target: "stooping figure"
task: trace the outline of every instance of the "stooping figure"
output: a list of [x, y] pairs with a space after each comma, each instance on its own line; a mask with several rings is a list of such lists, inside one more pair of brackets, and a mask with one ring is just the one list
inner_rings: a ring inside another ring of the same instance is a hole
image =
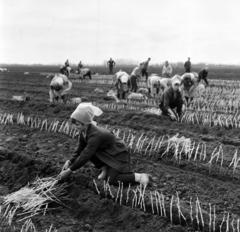
[[164, 89], [166, 89], [167, 87], [171, 87], [172, 83], [172, 78], [161, 78], [160, 81], [160, 89], [163, 93]]
[[169, 78], [171, 78], [172, 71], [172, 67], [167, 60], [166, 62], [165, 60], [165, 64], [163, 66], [162, 73], [162, 77]]
[[141, 63], [140, 63], [142, 71], [142, 77], [146, 76], [146, 83], [148, 79], [148, 72], [147, 71], [149, 63], [151, 59], [152, 58], [147, 58], [149, 59], [145, 61]]
[[204, 68], [199, 72], [198, 77], [198, 84], [202, 79], [206, 84], [206, 86], [208, 86], [208, 82], [207, 78], [209, 69], [210, 68], [206, 67]]
[[129, 91], [136, 93], [137, 91], [138, 86], [137, 85], [137, 80], [141, 78], [141, 66], [139, 63], [138, 66], [134, 68], [130, 76], [131, 90]]
[[57, 74], [52, 80], [50, 84], [50, 90], [49, 92], [50, 102], [58, 101], [58, 100], [62, 99], [64, 103], [66, 102], [65, 95], [70, 91], [72, 87], [72, 83], [68, 78], [66, 75], [61, 74]]
[[67, 59], [63, 67], [62, 65], [60, 68], [60, 73], [66, 75], [68, 78], [70, 75], [71, 69], [68, 59]]
[[157, 97], [155, 96], [159, 94], [160, 87], [160, 83], [161, 77], [160, 77], [156, 75], [152, 75], [150, 76], [149, 77], [147, 82], [148, 90], [149, 94], [153, 97]]
[[186, 101], [187, 105], [191, 102], [196, 95], [197, 94], [198, 80], [198, 74], [195, 72], [191, 72], [193, 73], [186, 73], [181, 76], [182, 84], [181, 88], [182, 88], [183, 95]]
[[90, 80], [92, 79], [91, 74], [91, 70], [88, 68], [82, 68], [80, 69], [79, 70], [79, 78], [81, 79], [83, 79], [81, 78], [86, 79], [87, 76]]
[[118, 99], [125, 99], [125, 96], [128, 91], [129, 91], [130, 85], [130, 80], [129, 76], [126, 72], [122, 71], [120, 71], [115, 74], [115, 86], [117, 91], [117, 95]]
[[162, 113], [162, 115], [167, 116], [169, 116], [171, 120], [176, 121], [178, 121], [181, 116], [183, 109], [184, 108], [185, 108], [183, 99], [182, 95], [180, 91], [181, 80], [180, 76], [176, 75], [172, 78], [172, 86], [168, 87], [165, 89], [164, 90], [160, 101], [159, 108], [161, 109]]
[[102, 180], [108, 180], [110, 185], [118, 185], [120, 181], [126, 185], [139, 183], [145, 186], [149, 183], [149, 178], [147, 174], [134, 173], [132, 172], [130, 156], [125, 143], [119, 138], [109, 131], [93, 124], [93, 118], [102, 114], [101, 109], [92, 105], [86, 104], [79, 104], [79, 105], [70, 117], [72, 125], [79, 131], [79, 138], [78, 145], [71, 158], [64, 163], [63, 170], [60, 174], [61, 178], [63, 179], [71, 175], [73, 171], [77, 170], [83, 166], [89, 161], [93, 163], [97, 169], [101, 169], [102, 171], [98, 178]]

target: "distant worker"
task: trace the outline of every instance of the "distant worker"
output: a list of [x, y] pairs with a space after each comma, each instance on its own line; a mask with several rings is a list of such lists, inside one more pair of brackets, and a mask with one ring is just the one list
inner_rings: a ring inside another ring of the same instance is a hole
[[70, 66], [68, 58], [65, 63], [65, 67], [69, 67]]
[[83, 65], [81, 61], [80, 61], [78, 65], [78, 72], [80, 75], [80, 71], [83, 67]]
[[184, 65], [185, 71], [185, 73], [190, 73], [191, 71], [191, 63], [190, 58], [188, 58], [188, 62], [187, 60]]
[[71, 69], [68, 59], [67, 59], [63, 67], [62, 65], [60, 68], [60, 73], [66, 75], [68, 77], [69, 77], [71, 70]]
[[181, 76], [182, 83], [182, 87], [183, 95], [187, 103], [188, 106], [190, 102], [191, 102], [196, 95], [198, 84], [198, 74], [195, 72], [191, 72], [193, 73], [186, 73]]
[[204, 68], [199, 72], [198, 77], [198, 82], [199, 82], [203, 79], [206, 84], [207, 87], [208, 85], [209, 84], [207, 78], [209, 69], [210, 68], [206, 67]]
[[107, 64], [109, 67], [109, 74], [113, 74], [113, 68], [116, 64], [112, 59], [111, 57], [110, 59], [107, 63]]
[[137, 80], [141, 78], [141, 66], [139, 63], [138, 66], [134, 68], [130, 76], [131, 88], [131, 90], [129, 91], [136, 93], [137, 91], [138, 86], [137, 85]]
[[147, 71], [149, 63], [151, 59], [152, 58], [148, 58], [148, 60], [144, 62], [141, 63], [142, 73], [142, 77], [146, 76], [146, 83], [148, 79], [148, 72]]
[[65, 95], [70, 91], [72, 87], [72, 83], [71, 83], [66, 75], [60, 74], [56, 74], [58, 75], [55, 75], [50, 84], [50, 90], [49, 92], [50, 102], [58, 101], [58, 100], [62, 99], [64, 103], [66, 102]]
[[161, 78], [160, 81], [160, 88], [162, 91], [163, 93], [164, 89], [166, 89], [167, 87], [171, 87], [172, 85], [172, 78], [168, 78], [164, 77], [166, 78]]
[[162, 73], [162, 77], [171, 78], [172, 71], [172, 67], [167, 60], [166, 62], [165, 60], [165, 64], [163, 66]]
[[79, 70], [79, 78], [82, 79], [86, 79], [87, 76], [90, 80], [92, 79], [91, 74], [92, 74], [90, 69], [88, 68], [82, 68], [80, 69]]
[[161, 77], [160, 77], [156, 75], [150, 75], [147, 82], [148, 89], [149, 93], [152, 97], [156, 97], [159, 93], [160, 87], [160, 83]]
[[128, 91], [129, 91], [130, 85], [130, 80], [129, 76], [126, 72], [122, 71], [120, 71], [115, 74], [115, 86], [117, 90], [117, 96], [120, 100], [120, 98], [125, 99], [125, 96]]
[[162, 115], [167, 116], [169, 116], [171, 120], [175, 121], [179, 121], [179, 119], [181, 116], [183, 109], [184, 108], [185, 108], [183, 99], [182, 95], [180, 91], [181, 80], [180, 76], [176, 75], [172, 78], [172, 86], [165, 89], [162, 95], [162, 97], [160, 101], [159, 108], [161, 109], [162, 113]]

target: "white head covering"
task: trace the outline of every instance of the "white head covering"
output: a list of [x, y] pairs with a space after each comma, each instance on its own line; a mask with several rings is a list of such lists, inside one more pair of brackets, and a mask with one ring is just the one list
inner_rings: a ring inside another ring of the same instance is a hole
[[181, 77], [179, 75], [175, 75], [172, 79], [172, 85], [177, 84], [175, 83], [181, 84]]
[[99, 108], [97, 107], [92, 105], [92, 103], [80, 103], [73, 113], [71, 114], [70, 118], [72, 118], [84, 124], [96, 124], [95, 121], [93, 121], [94, 116], [99, 116], [104, 112]]

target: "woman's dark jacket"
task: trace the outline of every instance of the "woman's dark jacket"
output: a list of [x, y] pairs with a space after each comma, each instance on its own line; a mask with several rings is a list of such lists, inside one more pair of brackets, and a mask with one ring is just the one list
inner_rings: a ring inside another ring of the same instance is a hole
[[70, 160], [72, 164], [70, 168], [73, 171], [81, 167], [94, 156], [95, 156], [108, 166], [112, 167], [122, 173], [126, 173], [131, 172], [130, 154], [128, 153], [127, 148], [124, 142], [109, 131], [103, 128], [90, 124], [87, 129], [86, 133], [86, 137], [85, 139], [82, 133], [80, 136], [78, 146]]

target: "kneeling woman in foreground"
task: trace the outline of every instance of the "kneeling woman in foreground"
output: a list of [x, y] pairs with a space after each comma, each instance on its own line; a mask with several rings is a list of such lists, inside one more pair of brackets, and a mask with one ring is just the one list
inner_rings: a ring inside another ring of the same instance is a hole
[[67, 161], [64, 165], [63, 170], [60, 174], [62, 179], [66, 178], [72, 174], [72, 172], [80, 168], [89, 161], [90, 161], [94, 164], [97, 169], [102, 169], [102, 173], [97, 177], [100, 179], [105, 180], [103, 179], [109, 180], [109, 184], [118, 185], [118, 181], [122, 182], [125, 184], [134, 184], [137, 182], [144, 185], [148, 185], [149, 179], [148, 174], [133, 173], [131, 167], [130, 159], [130, 155], [124, 142], [109, 131], [103, 128], [94, 125], [93, 117], [96, 115], [101, 115], [99, 113], [100, 109], [92, 105], [80, 104], [75, 111], [71, 114], [71, 121], [76, 127], [79, 131], [79, 141], [78, 146], [73, 155], [71, 159]]

